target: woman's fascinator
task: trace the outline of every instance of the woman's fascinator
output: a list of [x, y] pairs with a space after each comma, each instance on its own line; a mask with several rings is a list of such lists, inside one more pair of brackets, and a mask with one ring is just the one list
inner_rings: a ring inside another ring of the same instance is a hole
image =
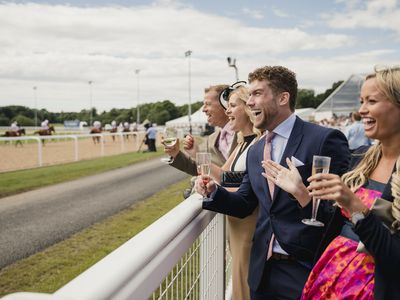
[[222, 109], [227, 110], [228, 106], [229, 97], [232, 92], [236, 89], [242, 86], [246, 86], [247, 82], [245, 81], [238, 81], [226, 88], [220, 93], [219, 99], [220, 105], [224, 108]]

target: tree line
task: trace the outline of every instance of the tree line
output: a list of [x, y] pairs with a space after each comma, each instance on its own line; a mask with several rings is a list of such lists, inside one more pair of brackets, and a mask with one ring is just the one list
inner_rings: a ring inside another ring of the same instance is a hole
[[[147, 119], [151, 122], [156, 124], [163, 125], [168, 121], [188, 114], [188, 104], [177, 106], [168, 100], [153, 103], [141, 104], [139, 108], [140, 114], [140, 123]], [[12, 121], [16, 120], [20, 126], [35, 126], [35, 109], [23, 106], [6, 106], [0, 108], [0, 126], [9, 126]], [[118, 109], [114, 108], [109, 111], [98, 112], [96, 108], [92, 108], [92, 121], [98, 120], [104, 124], [110, 123], [115, 120], [117, 124], [127, 122], [132, 123], [136, 122], [137, 116], [137, 107], [126, 109]], [[62, 123], [65, 121], [75, 120], [86, 121], [89, 125], [91, 113], [90, 109], [84, 109], [79, 112], [50, 112], [44, 108], [36, 111], [38, 127], [42, 121], [46, 119], [51, 123]], [[191, 109], [192, 113], [196, 111], [202, 106], [202, 102], [191, 103]]]
[[[168, 121], [188, 114], [188, 104], [177, 106], [169, 100], [159, 101], [159, 102], [143, 104], [139, 106], [140, 112], [140, 123], [147, 119], [151, 122], [159, 125], [163, 125]], [[35, 110], [24, 106], [5, 106], [0, 108], [0, 126], [9, 126], [12, 121], [16, 120], [20, 126], [35, 126]], [[98, 120], [104, 124], [110, 123], [114, 119], [118, 124], [121, 122], [127, 122], [131, 123], [136, 122], [137, 111], [137, 107], [126, 109], [118, 109], [114, 108], [109, 111], [98, 112], [96, 108], [92, 108], [92, 120]], [[36, 110], [38, 126], [45, 118], [51, 123], [62, 123], [66, 121], [74, 120], [85, 121], [89, 124], [90, 120], [91, 111], [84, 109], [79, 112], [50, 112], [45, 109]], [[296, 108], [306, 108], [310, 107], [315, 108], [319, 106], [343, 81], [334, 82], [332, 86], [324, 92], [316, 95], [314, 90], [310, 89], [299, 89], [297, 97]], [[191, 109], [192, 113], [196, 111], [203, 105], [200, 101], [192, 104]]]

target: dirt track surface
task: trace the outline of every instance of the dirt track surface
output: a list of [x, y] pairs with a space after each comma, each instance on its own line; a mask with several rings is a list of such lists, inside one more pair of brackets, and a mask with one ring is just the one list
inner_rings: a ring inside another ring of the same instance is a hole
[[[38, 143], [35, 141], [28, 142], [24, 141], [22, 145], [16, 145], [14, 141], [10, 144], [4, 144], [4, 142], [0, 144], [0, 172], [4, 172], [30, 168], [34, 168], [39, 166]], [[75, 144], [73, 139], [59, 139], [46, 141], [42, 149], [42, 166], [71, 162], [75, 161]], [[130, 136], [122, 142], [120, 137], [116, 137], [114, 142], [111, 136], [106, 136], [103, 145], [103, 152], [104, 156], [114, 155], [129, 152], [137, 151], [143, 139], [144, 133], [139, 136]], [[102, 149], [101, 144], [94, 143], [91, 137], [78, 138], [78, 160], [90, 159], [102, 156]], [[147, 146], [142, 144], [141, 150], [147, 149]]]
[[146, 198], [170, 185], [187, 177], [188, 175], [162, 163], [157, 159], [152, 160], [104, 173], [60, 184], [13, 196], [0, 199], [0, 269], [5, 266], [46, 248], [93, 224], [130, 206], [135, 202]]

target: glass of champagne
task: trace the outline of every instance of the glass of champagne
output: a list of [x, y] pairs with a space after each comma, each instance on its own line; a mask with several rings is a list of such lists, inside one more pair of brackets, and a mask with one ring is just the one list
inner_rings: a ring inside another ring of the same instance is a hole
[[[210, 176], [211, 168], [211, 153], [206, 152], [202, 152], [200, 153], [196, 153], [196, 157], [197, 171], [198, 175], [202, 175], [201, 176], [205, 175]], [[202, 200], [207, 202], [213, 200], [207, 197], [203, 197]], [[207, 184], [209, 180], [207, 179], [203, 179], [203, 182], [205, 186]]]
[[[312, 175], [314, 175], [318, 173], [328, 173], [329, 171], [331, 158], [330, 157], [313, 155]], [[313, 197], [312, 201], [312, 214], [311, 219], [303, 219], [302, 221], [304, 224], [312, 226], [323, 227], [324, 225], [323, 223], [317, 220], [316, 220], [320, 199]]]
[[[163, 136], [163, 144], [167, 147], [171, 147], [175, 145], [177, 141], [177, 137], [178, 133], [176, 129], [171, 127], [167, 127], [164, 129]], [[163, 162], [168, 164], [172, 162], [172, 158], [170, 157], [164, 157], [160, 159]]]

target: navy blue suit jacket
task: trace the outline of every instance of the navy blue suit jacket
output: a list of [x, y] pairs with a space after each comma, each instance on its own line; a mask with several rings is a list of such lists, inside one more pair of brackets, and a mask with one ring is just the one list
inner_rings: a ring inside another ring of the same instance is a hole
[[[260, 174], [264, 171], [261, 164], [266, 139], [262, 139], [249, 149], [247, 160], [247, 172], [238, 191], [231, 193], [219, 186], [212, 202], [203, 202], [203, 208], [242, 218], [248, 216], [259, 204], [259, 213], [256, 228], [253, 239], [249, 268], [249, 285], [252, 290], [256, 290], [261, 282], [268, 246], [273, 232], [281, 247], [288, 253], [300, 261], [308, 262], [311, 267], [321, 241], [324, 237], [326, 227], [319, 227], [307, 226], [300, 221], [311, 216], [311, 202], [303, 209], [292, 196], [275, 186], [272, 202], [266, 179]], [[346, 138], [340, 131], [323, 127], [303, 121], [297, 117], [291, 134], [281, 160], [280, 164], [287, 167], [285, 159], [292, 156], [303, 162], [304, 166], [297, 167], [306, 185], [306, 179], [311, 176], [313, 155], [331, 156], [331, 173], [342, 174], [347, 170], [350, 158], [350, 154]], [[325, 223], [329, 223], [333, 215], [334, 210], [330, 202], [322, 200], [318, 214], [318, 219]]]

